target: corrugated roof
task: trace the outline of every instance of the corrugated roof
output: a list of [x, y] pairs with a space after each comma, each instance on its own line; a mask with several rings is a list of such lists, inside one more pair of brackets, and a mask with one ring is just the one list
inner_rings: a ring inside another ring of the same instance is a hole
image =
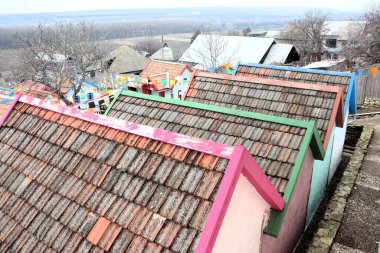
[[[264, 57], [274, 42], [274, 39], [270, 38], [259, 38], [251, 37], [231, 36], [209, 35], [199, 35], [182, 56], [179, 61], [196, 63], [211, 66], [210, 55], [210, 49], [207, 49], [208, 45], [214, 43], [221, 45], [225, 44], [225, 47], [221, 50], [222, 52], [218, 58], [218, 62], [216, 67], [222, 66], [226, 63], [230, 63], [232, 67], [239, 61], [259, 63], [264, 61]], [[212, 46], [216, 48], [220, 46]]]
[[168, 250], [175, 252], [193, 252], [197, 246], [202, 231], [235, 148], [226, 145], [169, 132], [57, 105], [26, 96], [22, 96], [0, 129], [0, 252], [14, 251], [35, 252], [55, 251], [74, 252], [146, 252]]
[[294, 46], [291, 44], [274, 44], [270, 49], [270, 50], [266, 58], [265, 59], [264, 64], [279, 63], [285, 63], [290, 53]]

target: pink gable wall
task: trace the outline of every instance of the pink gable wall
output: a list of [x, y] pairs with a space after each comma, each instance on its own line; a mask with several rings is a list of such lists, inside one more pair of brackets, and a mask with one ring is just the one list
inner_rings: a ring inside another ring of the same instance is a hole
[[240, 175], [239, 179], [229, 205], [212, 251], [214, 253], [229, 253], [233, 252], [250, 253], [260, 253], [262, 234], [267, 222], [270, 210], [270, 206], [261, 196], [244, 175]]
[[292, 252], [295, 247], [302, 236], [305, 224], [308, 199], [310, 188], [313, 165], [314, 160], [312, 152], [309, 147], [303, 165], [290, 202], [279, 236], [277, 238], [267, 235], [263, 235], [263, 243], [262, 252], [269, 253], [277, 253]]

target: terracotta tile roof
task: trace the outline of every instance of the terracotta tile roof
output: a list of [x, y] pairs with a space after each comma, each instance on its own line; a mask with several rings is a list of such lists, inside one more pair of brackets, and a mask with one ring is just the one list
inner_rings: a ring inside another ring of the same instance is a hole
[[16, 251], [33, 252], [57, 251], [74, 252], [158, 252], [162, 250], [177, 252], [191, 252], [195, 250], [210, 211], [232, 155], [233, 148], [225, 145], [168, 132], [70, 108], [56, 105], [26, 96], [22, 96], [0, 129], [0, 252]]
[[270, 81], [262, 79], [247, 77], [239, 77], [227, 75], [215, 74], [200, 72], [196, 72], [186, 96], [184, 100], [188, 101], [219, 106], [270, 115], [300, 120], [315, 120], [322, 140], [326, 149], [328, 144], [331, 131], [335, 121], [338, 121], [338, 126], [342, 127], [344, 121], [343, 114], [342, 91], [337, 87], [329, 87], [323, 86], [280, 81]]
[[[181, 75], [186, 68], [187, 68], [191, 71], [192, 71], [191, 67], [189, 65], [185, 64], [169, 62], [154, 60], [150, 60], [143, 70], [140, 75], [141, 78], [148, 78], [152, 76], [153, 75], [161, 74], [167, 72], [169, 72], [169, 77], [170, 79], [174, 79], [176, 77]], [[159, 79], [167, 78], [165, 74], [161, 75], [152, 77], [152, 79], [161, 80]]]
[[[285, 125], [219, 113], [172, 104], [163, 103], [141, 98], [137, 98], [125, 95], [120, 95], [118, 99], [109, 112], [109, 116], [148, 125], [183, 134], [225, 143], [228, 145], [244, 145], [265, 172], [273, 184], [279, 192], [284, 193], [286, 186], [302, 142], [305, 133], [305, 129], [300, 127], [292, 127]], [[193, 190], [201, 179], [200, 175], [201, 171], [193, 170], [191, 180], [185, 178], [180, 189], [189, 190]], [[212, 195], [212, 186], [219, 182], [213, 177], [202, 175], [206, 176], [202, 179], [207, 181], [202, 194], [206, 197]], [[214, 164], [218, 161], [211, 157], [204, 157], [203, 160], [207, 159], [206, 164]], [[202, 159], [198, 164], [202, 164]]]
[[326, 74], [328, 72], [323, 73], [323, 71], [314, 70], [306, 72], [305, 69], [288, 67], [286, 68], [287, 69], [275, 66], [267, 65], [252, 64], [252, 66], [241, 63], [238, 67], [236, 75], [241, 76], [248, 76], [281, 80], [316, 84], [334, 86], [339, 86], [343, 87], [344, 96], [343, 97], [343, 101], [346, 101], [347, 94], [351, 80], [351, 76], [347, 75], [348, 76], [342, 76], [340, 72], [335, 72], [330, 71]]

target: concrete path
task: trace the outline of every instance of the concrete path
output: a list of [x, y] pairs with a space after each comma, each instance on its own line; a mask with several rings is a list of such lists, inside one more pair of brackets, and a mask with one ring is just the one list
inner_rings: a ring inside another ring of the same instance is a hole
[[363, 124], [374, 124], [374, 134], [363, 162], [362, 167], [348, 201], [342, 223], [334, 242], [331, 252], [334, 253], [375, 253], [379, 252], [380, 230], [380, 116], [358, 120], [354, 123]]

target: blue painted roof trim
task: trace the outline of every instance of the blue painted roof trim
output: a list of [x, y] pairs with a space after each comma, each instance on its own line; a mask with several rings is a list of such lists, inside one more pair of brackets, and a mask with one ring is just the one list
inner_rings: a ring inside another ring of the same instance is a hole
[[84, 80], [84, 84], [85, 83], [95, 88], [102, 90], [105, 89], [103, 87], [95, 83], [91, 82], [87, 80]]
[[4, 90], [13, 91], [13, 89], [12, 88], [8, 88], [6, 87], [0, 86], [0, 89]]
[[[84, 84], [86, 84], [100, 90], [104, 90], [104, 89], [103, 87], [98, 85], [95, 83], [93, 83], [87, 80], [84, 80]], [[71, 92], [73, 88], [70, 88], [67, 92], [67, 93]], [[78, 83], [75, 84], [78, 85]]]
[[338, 76], [349, 77], [351, 76], [351, 73], [340, 72], [336, 71], [329, 71], [323, 70], [309, 69], [296, 67], [286, 66], [282, 66], [270, 65], [254, 63], [239, 63], [241, 64], [236, 67], [239, 67], [240, 65], [245, 66], [274, 69], [280, 70], [284, 70], [301, 72], [308, 73], [321, 74]]
[[13, 96], [14, 94], [14, 89], [1, 86], [0, 85], [0, 89], [4, 90], [9, 91], [9, 92], [8, 96]]
[[308, 69], [286, 66], [279, 66], [262, 64], [252, 63], [241, 63], [239, 60], [234, 71], [235, 76], [240, 65], [241, 66], [245, 66], [261, 68], [278, 69], [276, 70], [294, 71], [307, 73], [320, 74], [338, 76], [347, 77], [351, 77], [350, 82], [347, 93], [346, 99], [344, 105], [344, 111], [346, 117], [347, 113], [353, 114], [357, 113], [357, 108], [356, 85], [356, 72], [349, 73], [334, 71], [317, 70], [313, 69]]
[[356, 76], [356, 72], [352, 72], [354, 73], [350, 73], [351, 77], [351, 78], [348, 90], [347, 92], [347, 96], [344, 107], [345, 113], [345, 117], [348, 110], [347, 109], [348, 105], [349, 107], [349, 113], [352, 114], [356, 114], [357, 112], [357, 93], [356, 88], [357, 90], [356, 84], [357, 86]]

